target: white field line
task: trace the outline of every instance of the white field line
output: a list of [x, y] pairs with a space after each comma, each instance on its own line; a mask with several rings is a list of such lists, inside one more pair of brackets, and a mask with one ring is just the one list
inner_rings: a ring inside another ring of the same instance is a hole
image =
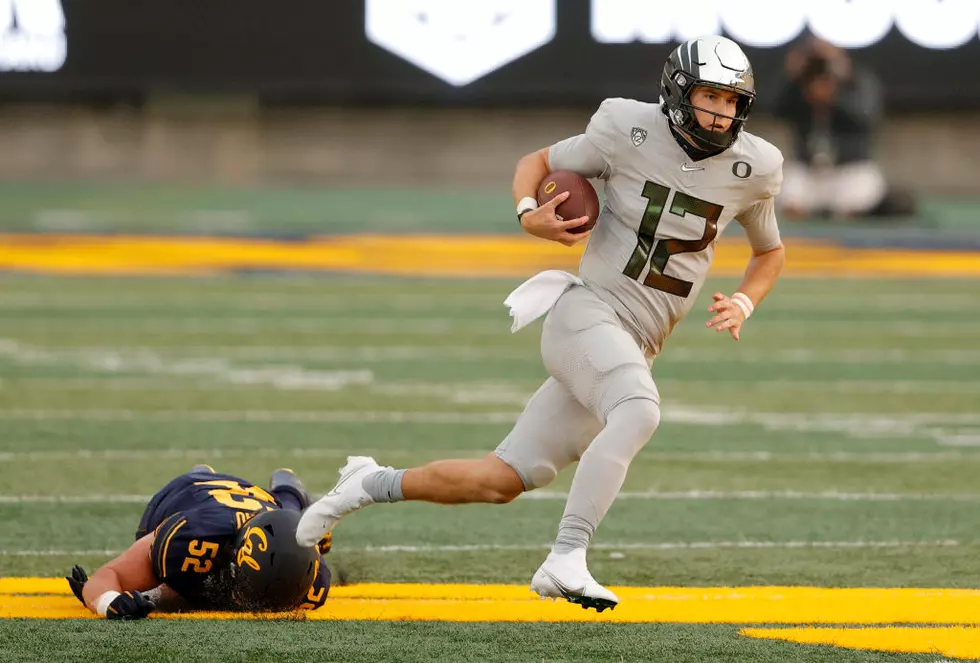
[[12, 339], [0, 339], [0, 358], [6, 357], [22, 364], [48, 366], [60, 366], [67, 365], [114, 374], [126, 372], [200, 379], [209, 378], [232, 384], [271, 386], [278, 389], [305, 389], [338, 390], [350, 385], [367, 385], [375, 379], [370, 370], [351, 370], [329, 371], [305, 369], [297, 365], [236, 366], [226, 359], [216, 357], [172, 360], [146, 350], [131, 352], [106, 349], [96, 352], [92, 350], [59, 351], [28, 345]]
[[[339, 332], [401, 336], [408, 334], [464, 334], [472, 336], [498, 336], [507, 334], [511, 322], [502, 308], [501, 315], [478, 319], [471, 317], [461, 319], [430, 316], [423, 319], [329, 316], [317, 318], [262, 314], [224, 318], [159, 316], [124, 321], [91, 319], [71, 321], [72, 332], [153, 332], [233, 335], [276, 332], [312, 333]], [[767, 335], [783, 334], [794, 335], [805, 333], [828, 337], [834, 336], [853, 337], [854, 333], [928, 339], [933, 342], [944, 337], [973, 338], [976, 334], [969, 324], [945, 322], [906, 322], [881, 329], [881, 320], [858, 321], [818, 320], [810, 321], [769, 319], [764, 322]], [[0, 318], [0, 328], [27, 332], [35, 330], [50, 330], [52, 325], [63, 324], [61, 317], [48, 319], [40, 316]]]
[[[124, 309], [153, 310], [157, 312], [167, 306], [238, 311], [246, 316], [250, 310], [270, 311], [296, 308], [305, 311], [363, 311], [365, 304], [369, 304], [382, 311], [444, 311], [448, 308], [455, 310], [462, 308], [492, 311], [506, 311], [502, 300], [508, 295], [503, 287], [498, 297], [481, 294], [450, 292], [435, 294], [420, 293], [364, 292], [339, 294], [322, 292], [300, 293], [239, 293], [238, 297], [224, 293], [153, 294], [131, 295], [94, 295], [90, 293], [73, 296], [26, 293], [0, 293], [0, 309], [7, 307], [44, 311], [52, 309], [89, 310], [94, 308], [116, 310]], [[952, 304], [949, 308], [957, 308], [960, 304]]]
[[[794, 491], [726, 491], [690, 490], [686, 491], [659, 491], [621, 492], [616, 499], [648, 501], [728, 501], [739, 500], [762, 501], [788, 500], [807, 501], [879, 502], [940, 502], [944, 501], [967, 502], [980, 502], [980, 493], [889, 493], [822, 491], [816, 492]], [[88, 494], [84, 495], [0, 495], [0, 504], [146, 504], [151, 495], [117, 494]], [[564, 501], [569, 496], [566, 492], [538, 490], [522, 494], [519, 499], [533, 501]]]
[[[945, 445], [961, 447], [980, 446], [980, 413], [906, 413], [897, 415], [864, 413], [842, 414], [767, 413], [694, 407], [665, 403], [662, 418], [667, 424], [722, 427], [736, 425], [758, 425], [769, 431], [836, 433], [859, 439], [928, 438]], [[11, 409], [0, 409], [0, 420], [44, 420], [116, 422], [152, 422], [185, 421], [215, 423], [255, 422], [278, 423], [382, 423], [478, 425], [514, 423], [518, 415], [517, 411], [472, 412], [430, 411], [322, 411], [234, 410], [203, 411], [167, 410], [148, 411], [124, 409]], [[485, 402], [510, 403], [517, 395], [505, 390], [496, 392], [491, 389], [483, 392], [458, 392], [453, 402]], [[423, 386], [417, 385], [418, 395], [424, 395]]]
[[[660, 501], [765, 500], [801, 500], [824, 501], [866, 502], [937, 501], [954, 501], [973, 502], [980, 501], [980, 493], [893, 493], [822, 491], [811, 492], [803, 491], [735, 491], [689, 490], [687, 491], [625, 491], [618, 494], [617, 499]], [[540, 500], [566, 500], [568, 495], [566, 492], [538, 490], [522, 494], [521, 499]]]
[[[145, 378], [24, 378], [0, 380], [0, 387], [13, 390], [26, 387], [36, 390], [66, 391], [104, 388], [115, 391], [143, 391], [176, 390], [215, 391], [233, 388], [270, 388], [280, 390], [335, 391], [351, 388], [365, 388], [380, 393], [397, 396], [426, 396], [440, 398], [453, 403], [504, 403], [524, 405], [534, 391], [511, 385], [474, 382], [437, 384], [427, 383], [377, 383], [372, 370], [316, 370], [294, 365], [278, 365], [254, 367], [234, 367], [222, 359], [175, 360], [164, 369], [155, 369], [126, 360], [119, 362], [113, 372], [160, 370], [161, 374]], [[786, 391], [828, 394], [945, 394], [980, 393], [980, 381], [894, 380], [861, 380], [807, 381], [778, 380], [774, 381], [740, 384], [739, 391], [766, 394]], [[681, 389], [717, 389], [719, 384], [708, 381], [656, 380], [662, 390], [675, 392]], [[213, 381], [201, 382], [202, 377]]]
[[[363, 361], [367, 362], [464, 360], [469, 361], [504, 359], [537, 360], [537, 351], [531, 348], [460, 345], [403, 345], [399, 346], [343, 345], [279, 346], [220, 345], [208, 346], [141, 346], [122, 347], [46, 347], [47, 352], [64, 356], [82, 357], [86, 356], [103, 357], [108, 353], [133, 356], [150, 353], [164, 356], [171, 361], [230, 359], [278, 361]], [[715, 362], [804, 364], [833, 362], [854, 365], [903, 364], [928, 364], [971, 365], [980, 363], [980, 350], [954, 350], [932, 349], [912, 350], [896, 348], [891, 349], [839, 348], [820, 350], [802, 347], [733, 351], [714, 348], [672, 347], [660, 361], [702, 363]], [[12, 339], [0, 339], [0, 343], [15, 344], [20, 342]]]
[[516, 412], [483, 412], [477, 413], [437, 412], [365, 411], [286, 411], [252, 410], [202, 411], [163, 410], [155, 411], [140, 411], [123, 409], [109, 410], [56, 410], [34, 409], [0, 409], [0, 420], [57, 420], [145, 422], [185, 421], [200, 422], [348, 423], [464, 424], [476, 425], [513, 423], [517, 417]]
[[[236, 365], [231, 357], [214, 355], [173, 357], [145, 347], [122, 349], [98, 347], [54, 349], [29, 345], [14, 339], [0, 338], [0, 360], [5, 358], [19, 364], [47, 366], [67, 366], [109, 374], [132, 373], [183, 381], [198, 381], [198, 388], [207, 388], [201, 378], [209, 378], [217, 383], [244, 386], [263, 386], [286, 390], [339, 390], [351, 386], [373, 385], [376, 381], [373, 372], [363, 368], [352, 370], [328, 370], [305, 368], [301, 362], [292, 364]], [[743, 384], [741, 389], [761, 392], [782, 391], [830, 392], [851, 394], [878, 393], [897, 394], [980, 392], [980, 381], [952, 380], [772, 380]], [[504, 383], [415, 383], [379, 384], [374, 387], [392, 394], [433, 395], [447, 398], [452, 402], [503, 402], [523, 404], [532, 391]], [[440, 358], [440, 348], [399, 347], [387, 348], [366, 346], [358, 349], [335, 347], [329, 349], [331, 360], [344, 361], [382, 362], [404, 360], [459, 360], [522, 359], [522, 353], [513, 352], [507, 358], [466, 346], [450, 346]], [[709, 381], [657, 380], [665, 391], [687, 388], [717, 389], [717, 384]], [[59, 388], [57, 379], [34, 383], [36, 388]], [[116, 389], [145, 389], [148, 385], [139, 382], [127, 387], [117, 382]], [[481, 390], [491, 393], [489, 400], [481, 401]], [[470, 397], [461, 392], [474, 392]]]
[[786, 347], [732, 351], [719, 349], [702, 349], [690, 347], [669, 347], [659, 361], [701, 363], [730, 362], [796, 364], [815, 364], [838, 363], [850, 365], [911, 364], [926, 364], [971, 365], [980, 363], [980, 350], [963, 349], [959, 350], [928, 349], [914, 350], [899, 348], [879, 348], [839, 347], [831, 349], [817, 349], [801, 347]]
[[90, 494], [88, 495], [0, 495], [0, 504], [127, 504], [136, 503], [145, 505], [153, 496], [147, 495], [119, 494]]
[[[253, 458], [335, 459], [340, 460], [353, 453], [373, 456], [379, 459], [462, 458], [482, 457], [488, 452], [484, 449], [460, 448], [415, 450], [409, 449], [294, 448], [290, 449], [274, 448], [212, 448], [208, 449], [85, 449], [38, 451], [0, 451], [0, 462], [56, 462], [93, 460], [97, 461], [210, 460]], [[980, 452], [948, 451], [943, 450], [923, 452], [834, 452], [709, 451], [677, 452], [643, 451], [635, 462], [669, 462], [688, 461], [721, 463], [820, 462], [847, 464], [912, 464], [946, 462], [980, 462]]]
[[[741, 392], [811, 392], [848, 394], [890, 394], [975, 393], [980, 393], [980, 380], [972, 381], [962, 380], [768, 380], [766, 381], [733, 383], [732, 390], [736, 389]], [[683, 388], [692, 389], [718, 390], [720, 385], [717, 381], [676, 380], [655, 380], [664, 392]]]
[[[942, 547], [953, 547], [961, 545], [955, 540], [919, 541], [893, 541], [715, 541], [693, 542], [652, 542], [594, 543], [590, 545], [590, 550], [688, 550], [735, 549], [833, 549]], [[360, 549], [368, 552], [407, 552], [411, 553], [519, 550], [531, 550], [550, 549], [554, 542], [543, 544], [495, 544], [415, 546], [407, 545], [368, 546]]]
[[[294, 333], [323, 334], [329, 332], [403, 337], [408, 334], [433, 335], [500, 336], [508, 334], [510, 322], [504, 313], [497, 325], [492, 321], [482, 321], [471, 318], [464, 320], [428, 317], [424, 319], [326, 317], [322, 318], [294, 318], [264, 314], [260, 317], [212, 318], [168, 317], [150, 318], [143, 317], [128, 321], [88, 319], [71, 321], [71, 332], [78, 333], [118, 334], [137, 332], [142, 333], [193, 334], [247, 335], [289, 332]], [[61, 318], [48, 320], [35, 317], [8, 320], [0, 317], [0, 329], [8, 328], [17, 333], [29, 333], [33, 331], [50, 331], [53, 325], [63, 325]]]
[[[202, 308], [214, 303], [221, 307], [236, 310], [242, 309], [275, 310], [299, 306], [311, 309], [349, 310], [366, 301], [389, 310], [443, 310], [449, 306], [498, 310], [509, 291], [503, 284], [497, 293], [489, 291], [467, 292], [407, 293], [383, 290], [337, 293], [324, 292], [320, 289], [303, 292], [215, 292], [159, 293], [104, 295], [82, 292], [73, 295], [45, 292], [16, 292], [0, 293], [0, 306], [45, 310], [50, 308], [75, 309], [107, 308], [112, 309], [146, 309], [150, 304], [157, 309], [163, 306], [191, 306]], [[944, 311], [970, 309], [975, 303], [975, 296], [964, 294], [939, 295], [920, 293], [894, 294], [877, 294], [854, 298], [843, 297], [838, 294], [809, 293], [801, 297], [803, 304], [794, 305], [795, 299], [788, 297], [767, 302], [767, 311], [897, 311]]]
[[[590, 550], [620, 551], [625, 550], [648, 551], [681, 550], [756, 549], [853, 549], [958, 547], [962, 544], [956, 540], [912, 541], [887, 540], [883, 541], [717, 541], [683, 542], [598, 542], [591, 545]], [[363, 546], [344, 547], [345, 552], [415, 553], [439, 553], [549, 550], [553, 542], [533, 544], [407, 545]], [[115, 556], [122, 550], [0, 550], [0, 557], [50, 557]]]

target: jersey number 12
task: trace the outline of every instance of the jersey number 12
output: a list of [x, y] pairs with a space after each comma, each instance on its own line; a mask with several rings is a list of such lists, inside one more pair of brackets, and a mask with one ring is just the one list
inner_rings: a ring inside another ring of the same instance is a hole
[[639, 227], [637, 244], [623, 271], [626, 276], [638, 281], [645, 265], [649, 262], [650, 268], [643, 285], [681, 297], [688, 297], [693, 287], [693, 283], [665, 275], [664, 270], [670, 257], [675, 254], [703, 251], [717, 236], [717, 222], [724, 207], [676, 191], [670, 206], [670, 213], [683, 217], [690, 213], [705, 219], [705, 227], [701, 238], [696, 240], [663, 239], [656, 241], [655, 235], [670, 193], [670, 188], [648, 181], [644, 185], [642, 195], [648, 201]]

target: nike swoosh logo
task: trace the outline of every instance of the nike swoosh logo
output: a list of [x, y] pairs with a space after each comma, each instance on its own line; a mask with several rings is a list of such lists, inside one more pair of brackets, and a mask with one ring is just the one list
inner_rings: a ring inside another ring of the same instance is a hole
[[581, 595], [584, 591], [586, 585], [582, 585], [578, 590], [569, 587], [563, 583], [551, 573], [544, 569], [543, 572], [558, 588], [565, 596], [576, 596]]
[[347, 481], [353, 477], [356, 472], [352, 472], [345, 477], [344, 477], [335, 485], [333, 489], [326, 494], [329, 496], [335, 496], [340, 494], [340, 489]]
[[685, 172], [690, 172], [704, 170], [704, 168], [702, 167], [690, 167], [689, 168], [687, 164], [682, 164], [681, 166], [681, 170]]

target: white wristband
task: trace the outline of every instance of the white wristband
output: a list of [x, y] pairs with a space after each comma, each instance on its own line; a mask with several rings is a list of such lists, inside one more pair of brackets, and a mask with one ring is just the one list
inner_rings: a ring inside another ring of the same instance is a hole
[[741, 292], [736, 292], [730, 297], [731, 301], [737, 305], [742, 310], [745, 319], [748, 319], [754, 311], [754, 305], [751, 299], [745, 294]]
[[102, 594], [96, 601], [96, 613], [101, 616], [105, 616], [109, 606], [115, 598], [121, 595], [119, 592], [109, 590]]
[[538, 204], [536, 199], [528, 196], [523, 198], [518, 202], [517, 207], [517, 214], [519, 215], [527, 211], [533, 210], [538, 208]]

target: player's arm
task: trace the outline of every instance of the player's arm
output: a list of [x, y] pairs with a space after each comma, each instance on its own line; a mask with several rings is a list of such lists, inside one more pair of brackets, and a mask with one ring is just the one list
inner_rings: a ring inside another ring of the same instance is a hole
[[713, 302], [708, 311], [715, 314], [705, 325], [719, 331], [728, 330], [735, 341], [739, 340], [741, 326], [772, 289], [785, 264], [785, 249], [780, 238], [776, 221], [773, 198], [768, 196], [751, 207], [738, 217], [738, 221], [746, 231], [753, 253], [737, 291], [729, 297], [719, 291], [713, 294]]
[[563, 192], [541, 207], [537, 207], [536, 194], [541, 183], [551, 171], [568, 170], [587, 178], [608, 178], [612, 171], [611, 165], [616, 147], [617, 135], [613, 121], [614, 107], [620, 100], [605, 100], [590, 120], [585, 132], [526, 155], [518, 162], [514, 178], [512, 192], [523, 229], [530, 234], [570, 246], [585, 239], [590, 232], [571, 233], [567, 230], [583, 225], [588, 221], [588, 217], [559, 221], [555, 215], [555, 208], [568, 197], [567, 192]]
[[554, 209], [569, 196], [569, 192], [562, 192], [547, 203], [538, 207], [536, 196], [539, 185], [551, 171], [549, 160], [549, 148], [544, 148], [526, 155], [519, 160], [515, 172], [512, 190], [521, 226], [527, 233], [540, 238], [558, 242], [567, 246], [571, 246], [588, 236], [588, 232], [574, 234], [567, 231], [588, 222], [588, 216], [559, 222]]
[[87, 607], [93, 612], [112, 618], [138, 618], [146, 616], [154, 607], [153, 603], [139, 593], [155, 588], [160, 584], [154, 573], [150, 556], [155, 534], [150, 533], [140, 539], [124, 552], [98, 570], [82, 586], [82, 598]]

